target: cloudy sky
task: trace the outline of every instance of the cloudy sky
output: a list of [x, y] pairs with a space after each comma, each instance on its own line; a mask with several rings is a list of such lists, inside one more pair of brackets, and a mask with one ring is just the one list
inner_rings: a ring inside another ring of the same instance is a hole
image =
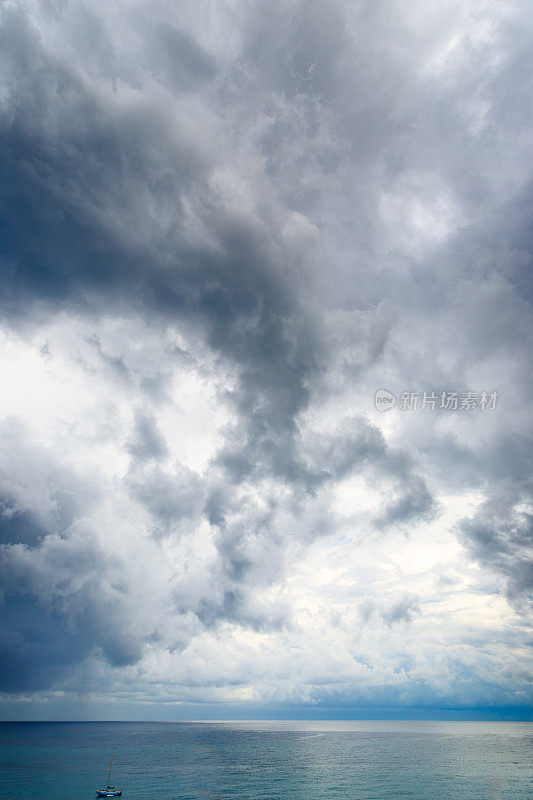
[[[0, 255], [0, 435], [1, 713], [4, 718], [172, 718], [250, 716], [426, 715], [481, 709], [523, 717], [531, 706], [531, 586], [530, 423], [531, 271], [533, 14], [529, 0], [78, 0], [5, 0], [0, 11], [1, 250]], [[395, 405], [375, 407], [377, 390], [393, 393]]]

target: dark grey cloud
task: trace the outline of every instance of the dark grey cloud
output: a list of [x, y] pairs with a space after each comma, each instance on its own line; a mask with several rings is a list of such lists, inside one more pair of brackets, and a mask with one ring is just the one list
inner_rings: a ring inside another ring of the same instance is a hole
[[402, 486], [398, 496], [388, 506], [382, 516], [377, 518], [376, 525], [381, 528], [396, 523], [405, 523], [422, 519], [429, 520], [436, 512], [436, 502], [428, 490], [423, 479], [415, 476], [406, 482], [408, 486]]
[[157, 521], [158, 531], [168, 531], [170, 526], [184, 519], [196, 518], [201, 514], [204, 502], [205, 489], [199, 476], [178, 462], [173, 462], [171, 474], [164, 471], [156, 465], [147, 467], [141, 470], [137, 469], [132, 470], [129, 477], [129, 484], [136, 497], [146, 506]]
[[497, 570], [504, 577], [506, 594], [520, 606], [532, 600], [533, 586], [533, 534], [532, 515], [526, 510], [531, 494], [531, 485], [522, 486], [520, 492], [515, 484], [506, 482], [493, 491], [488, 499], [473, 517], [464, 519], [461, 525], [461, 535], [470, 557]]
[[[509, 20], [486, 8], [479, 27], [469, 7], [446, 11], [394, 3], [294, 2], [216, 8], [210, 17], [196, 4], [139, 8], [7, 3], [1, 12], [0, 203], [0, 317], [6, 332], [37, 347], [52, 371], [55, 358], [84, 367], [115, 409], [94, 433], [83, 426], [102, 411], [79, 394], [78, 418], [58, 401], [55, 423], [48, 409], [37, 432], [7, 422], [0, 430], [0, 523], [4, 589], [1, 684], [7, 692], [54, 687], [93, 661], [117, 674], [142, 660], [156, 642], [163, 653], [186, 653], [191, 638], [236, 629], [255, 635], [299, 636], [304, 627], [300, 586], [291, 588], [299, 563], [332, 537], [364, 536], [381, 543], [398, 533], [434, 531], [451, 494], [477, 492], [482, 498], [458, 534], [468, 557], [503, 580], [507, 599], [522, 611], [531, 580], [527, 411], [530, 343], [531, 185], [523, 166], [530, 142], [527, 4], [516, 2]], [[477, 416], [470, 427], [443, 414], [375, 419], [371, 395], [378, 388], [500, 390], [508, 416]], [[399, 586], [381, 598], [378, 579], [359, 617], [394, 636], [401, 622], [424, 625], [425, 598], [395, 573]], [[209, 384], [223, 419], [194, 452], [179, 401]], [[361, 690], [376, 702], [435, 697], [430, 667], [425, 678], [413, 677], [407, 691], [393, 683]], [[359, 512], [346, 497], [349, 482], [376, 495], [371, 512]], [[154, 570], [154, 596], [137, 598], [141, 565]], [[66, 357], [56, 331], [67, 319], [79, 342]], [[451, 691], [463, 697], [472, 672], [457, 662]], [[238, 685], [239, 677], [208, 676], [213, 685]], [[328, 700], [343, 703], [352, 693], [339, 689]], [[363, 597], [368, 576], [350, 579]], [[486, 696], [509, 696], [502, 682]], [[30, 439], [55, 440], [57, 452]], [[184, 673], [183, 685], [202, 682]]]
[[112, 587], [112, 577], [105, 563], [105, 555], [87, 529], [81, 536], [77, 535], [61, 539], [55, 535], [43, 540], [30, 552], [19, 544], [3, 552], [1, 574], [4, 597], [1, 627], [2, 645], [0, 667], [3, 688], [7, 691], [39, 690], [53, 685], [73, 667], [90, 656], [104, 658], [117, 668], [139, 660], [141, 642], [131, 621], [127, 622], [120, 596]]
[[0, 565], [2, 595], [0, 671], [1, 683], [6, 691], [36, 690], [48, 687], [89, 656], [102, 656], [117, 667], [138, 660], [141, 645], [130, 621], [126, 623], [119, 593], [112, 589], [114, 564], [110, 564], [90, 526], [83, 518], [95, 508], [100, 495], [95, 478], [74, 474], [51, 453], [28, 440], [28, 431], [11, 419], [0, 428], [3, 458], [0, 484], [3, 497], [0, 515], [2, 542]]
[[153, 414], [149, 414], [140, 409], [135, 412], [134, 428], [128, 444], [128, 450], [135, 459], [142, 462], [152, 460], [159, 461], [168, 454], [168, 448], [163, 436], [159, 430], [157, 424], [157, 420]]
[[[236, 401], [247, 429], [243, 446], [255, 459], [280, 472], [291, 470], [291, 456], [285, 450], [298, 412], [307, 402], [305, 380], [314, 367], [316, 334], [297, 305], [292, 289], [275, 264], [266, 235], [242, 220], [229, 218], [216, 208], [206, 189], [207, 165], [190, 145], [171, 144], [171, 132], [164, 116], [148, 107], [141, 113], [108, 109], [65, 67], [45, 53], [36, 33], [20, 12], [9, 14], [5, 30], [5, 58], [10, 69], [13, 103], [3, 134], [4, 171], [8, 178], [3, 199], [11, 222], [2, 235], [4, 264], [3, 281], [4, 313], [18, 315], [32, 302], [47, 303], [53, 308], [80, 306], [104, 309], [110, 304], [117, 310], [140, 306], [148, 314], [199, 318], [206, 327], [208, 343], [241, 366], [241, 384]], [[217, 256], [201, 244], [193, 251], [180, 239], [181, 203], [193, 180], [203, 202], [202, 214], [217, 240]], [[158, 209], [171, 204], [173, 227], [165, 231], [156, 213], [148, 225], [136, 189], [141, 186], [141, 195]], [[120, 359], [103, 353], [97, 337], [94, 345], [116, 374], [127, 377], [127, 368]], [[127, 236], [136, 225], [147, 229], [148, 239], [135, 244]], [[114, 228], [104, 222], [103, 211], [121, 221]], [[57, 126], [59, 139], [51, 144], [49, 127]], [[27, 59], [22, 76], [17, 60], [23, 52]], [[38, 109], [33, 116], [26, 114], [29, 104]], [[153, 137], [158, 141], [157, 153], [152, 150]], [[24, 306], [16, 306], [23, 296]]]
[[1, 502], [0, 531], [0, 539], [2, 543], [11, 544], [19, 543], [30, 544], [35, 544], [47, 533], [47, 529], [36, 519], [30, 511], [17, 509], [15, 501], [12, 498], [4, 497]]
[[11, 544], [37, 545], [44, 535], [51, 533], [64, 535], [73, 521], [77, 519], [85, 505], [93, 502], [96, 492], [95, 486], [75, 475], [50, 452], [32, 442], [28, 430], [17, 419], [7, 419], [0, 426], [0, 447], [3, 457], [0, 466], [0, 527], [3, 542]]
[[198, 85], [215, 77], [216, 71], [214, 59], [200, 47], [196, 41], [185, 31], [168, 24], [159, 24], [153, 34], [153, 46], [147, 56], [157, 70], [156, 64], [172, 91], [190, 91], [195, 89]]
[[365, 624], [370, 622], [377, 617], [381, 619], [389, 628], [394, 625], [402, 622], [411, 623], [415, 615], [421, 614], [420, 599], [417, 595], [410, 593], [405, 593], [400, 597], [395, 599], [391, 602], [387, 603], [370, 600], [366, 600], [361, 603], [359, 607], [359, 611], [361, 618]]
[[389, 525], [423, 519], [430, 520], [437, 512], [437, 504], [423, 478], [416, 473], [416, 467], [407, 452], [389, 447], [380, 429], [362, 417], [353, 417], [342, 420], [333, 434], [320, 434], [309, 437], [305, 454], [313, 467], [308, 470], [309, 486], [313, 488], [325, 482], [340, 480], [351, 474], [365, 473], [379, 485], [386, 481], [392, 485], [387, 494], [387, 503], [383, 514], [374, 520], [376, 527], [383, 528]]
[[87, 340], [95, 349], [101, 359], [109, 368], [112, 373], [121, 380], [128, 382], [131, 380], [131, 375], [129, 370], [124, 361], [123, 356], [113, 356], [103, 351], [99, 338], [95, 334]]
[[217, 625], [222, 619], [249, 627], [258, 632], [277, 630], [287, 625], [288, 621], [288, 614], [287, 609], [280, 606], [276, 608], [267, 610], [254, 608], [249, 598], [243, 595], [242, 591], [236, 588], [228, 588], [223, 593], [218, 602], [202, 600], [196, 613], [201, 622], [209, 628]]

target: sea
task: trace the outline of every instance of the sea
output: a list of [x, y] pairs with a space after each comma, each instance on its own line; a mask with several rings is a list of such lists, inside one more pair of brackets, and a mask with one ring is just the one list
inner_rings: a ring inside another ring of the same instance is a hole
[[6, 800], [93, 800], [97, 789], [105, 786], [113, 746], [115, 753], [111, 783], [123, 789], [123, 800], [282, 800], [336, 800], [531, 800], [533, 796], [533, 723], [523, 722], [380, 722], [376, 721], [292, 722], [245, 722], [111, 723], [103, 722], [87, 723], [20, 722], [0, 724], [0, 796]]

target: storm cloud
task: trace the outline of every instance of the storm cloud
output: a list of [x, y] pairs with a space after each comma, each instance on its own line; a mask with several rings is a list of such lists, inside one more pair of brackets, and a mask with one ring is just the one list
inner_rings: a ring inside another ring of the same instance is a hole
[[[186, 703], [268, 708], [318, 706], [524, 706], [531, 702], [524, 643], [532, 589], [530, 488], [531, 214], [531, 14], [527, 3], [516, 0], [497, 9], [484, 3], [312, 2], [139, 4], [10, 2], [0, 10], [0, 326], [3, 389], [0, 404], [0, 556], [2, 587], [0, 686], [11, 714], [17, 703], [90, 696], [96, 707], [117, 692], [129, 702], [178, 708]], [[394, 394], [395, 406], [383, 413], [373, 402], [379, 388]], [[455, 392], [457, 409], [440, 401]]]

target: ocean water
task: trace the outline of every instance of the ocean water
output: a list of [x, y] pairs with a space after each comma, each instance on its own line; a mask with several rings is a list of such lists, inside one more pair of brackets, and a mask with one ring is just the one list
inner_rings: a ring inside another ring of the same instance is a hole
[[296, 800], [407, 800], [531, 800], [533, 796], [533, 723], [424, 722], [231, 722], [219, 723], [0, 723], [0, 793], [6, 800], [89, 800], [106, 781], [111, 749], [115, 746], [115, 760], [111, 782], [122, 787], [124, 800], [276, 800], [287, 797]]

